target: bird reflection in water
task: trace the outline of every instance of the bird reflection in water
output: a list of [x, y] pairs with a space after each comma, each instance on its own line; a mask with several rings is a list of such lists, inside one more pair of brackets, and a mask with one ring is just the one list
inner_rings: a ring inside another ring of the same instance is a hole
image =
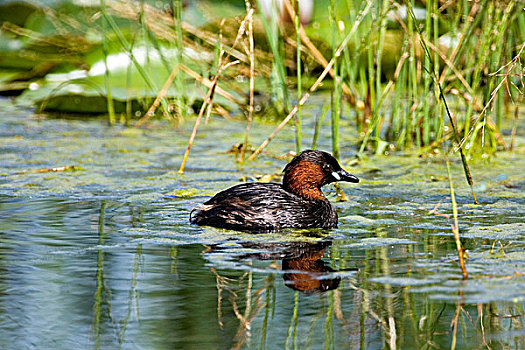
[[309, 294], [319, 293], [335, 289], [340, 285], [340, 277], [329, 275], [335, 271], [322, 259], [326, 249], [332, 244], [330, 240], [312, 243], [308, 242], [297, 242], [266, 244], [260, 244], [242, 243], [243, 248], [262, 250], [266, 252], [246, 254], [241, 257], [243, 259], [251, 258], [259, 260], [282, 260], [282, 270], [285, 272], [283, 278], [287, 287]]
[[[228, 310], [232, 310], [235, 316], [239, 321], [239, 326], [235, 338], [235, 345], [231, 348], [240, 348], [251, 335], [252, 323], [260, 312], [265, 309], [263, 323], [266, 324], [268, 315], [273, 314], [276, 308], [274, 279], [275, 273], [268, 273], [266, 277], [266, 286], [262, 288], [254, 288], [253, 275], [257, 269], [254, 265], [254, 260], [265, 261], [282, 260], [283, 278], [287, 287], [307, 295], [318, 294], [338, 288], [342, 279], [335, 275], [333, 270], [323, 259], [326, 249], [330, 247], [332, 242], [328, 240], [313, 242], [296, 242], [276, 243], [246, 242], [238, 243], [242, 249], [237, 249], [238, 255], [233, 251], [225, 252], [229, 247], [207, 246], [203, 253], [207, 255], [217, 254], [219, 260], [225, 262], [224, 252], [237, 263], [241, 262], [244, 267], [248, 266], [248, 270], [240, 276], [225, 271], [221, 273], [214, 266], [210, 269], [216, 279], [217, 287], [217, 318], [218, 324], [222, 329], [228, 314]], [[338, 298], [337, 293], [331, 297]], [[252, 252], [246, 253], [246, 249]], [[274, 267], [272, 263], [270, 270]]]
[[295, 290], [310, 294], [336, 289], [339, 285], [340, 281], [340, 277], [334, 277], [324, 278], [328, 273], [335, 272], [323, 259], [325, 248], [316, 247], [316, 245], [312, 245], [305, 249], [301, 250], [301, 255], [294, 258], [286, 258], [282, 260], [282, 269], [287, 272], [282, 276], [285, 281], [285, 285]]

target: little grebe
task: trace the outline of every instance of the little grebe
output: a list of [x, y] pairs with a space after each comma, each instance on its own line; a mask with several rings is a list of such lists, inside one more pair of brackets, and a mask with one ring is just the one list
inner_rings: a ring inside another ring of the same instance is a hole
[[284, 169], [283, 184], [269, 183], [247, 183], [234, 186], [218, 193], [211, 199], [195, 208], [190, 216], [190, 223], [195, 224], [242, 231], [269, 232], [285, 228], [337, 228], [338, 218], [335, 209], [322, 193], [321, 187], [332, 182], [341, 181], [357, 183], [359, 179], [342, 169], [337, 160], [327, 152], [312, 150], [306, 150], [294, 158]]

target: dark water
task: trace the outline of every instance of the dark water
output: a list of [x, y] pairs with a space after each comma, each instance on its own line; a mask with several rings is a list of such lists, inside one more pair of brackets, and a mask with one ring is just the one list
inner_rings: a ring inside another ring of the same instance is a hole
[[[335, 203], [340, 219], [339, 229], [328, 231], [294, 231], [277, 234], [251, 235], [188, 225], [189, 210], [218, 190], [236, 184], [240, 178], [279, 172], [287, 161], [274, 158], [293, 148], [293, 130], [287, 130], [258, 160], [240, 167], [226, 151], [242, 138], [244, 125], [216, 120], [201, 129], [184, 176], [176, 174], [192, 123], [178, 130], [158, 123], [143, 131], [106, 126], [104, 120], [73, 120], [42, 118], [3, 102], [0, 142], [0, 349], [115, 349], [223, 349], [230, 348], [285, 349], [336, 349], [349, 348], [448, 349], [456, 342], [456, 349], [525, 349], [524, 309], [525, 305], [525, 215], [523, 142], [515, 153], [502, 153], [496, 160], [471, 162], [480, 204], [474, 206], [457, 161], [453, 165], [463, 243], [468, 252], [469, 280], [462, 280], [450, 224], [451, 209], [446, 171], [441, 158], [393, 157], [364, 159], [357, 167], [344, 166], [364, 180], [359, 185], [342, 185], [350, 201]], [[345, 124], [343, 162], [355, 153], [353, 129]], [[253, 143], [259, 143], [274, 127], [258, 124], [254, 127]], [[39, 172], [35, 170], [74, 165], [77, 171]], [[333, 202], [336, 192], [328, 186], [325, 191]], [[330, 140], [325, 137], [320, 146], [329, 150]]]

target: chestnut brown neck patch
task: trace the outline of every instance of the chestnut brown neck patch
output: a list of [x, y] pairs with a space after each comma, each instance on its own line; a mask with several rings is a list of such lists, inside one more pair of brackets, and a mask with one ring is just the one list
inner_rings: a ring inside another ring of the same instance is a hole
[[326, 182], [327, 178], [321, 166], [312, 162], [302, 160], [286, 171], [283, 180], [283, 187], [287, 190], [304, 198], [320, 200], [327, 200], [321, 190], [321, 188]]

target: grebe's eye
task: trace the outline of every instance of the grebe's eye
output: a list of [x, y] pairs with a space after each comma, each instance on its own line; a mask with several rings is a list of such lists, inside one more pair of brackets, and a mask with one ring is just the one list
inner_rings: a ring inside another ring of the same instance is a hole
[[330, 169], [330, 165], [326, 163], [326, 164], [323, 165], [323, 170], [329, 170]]

